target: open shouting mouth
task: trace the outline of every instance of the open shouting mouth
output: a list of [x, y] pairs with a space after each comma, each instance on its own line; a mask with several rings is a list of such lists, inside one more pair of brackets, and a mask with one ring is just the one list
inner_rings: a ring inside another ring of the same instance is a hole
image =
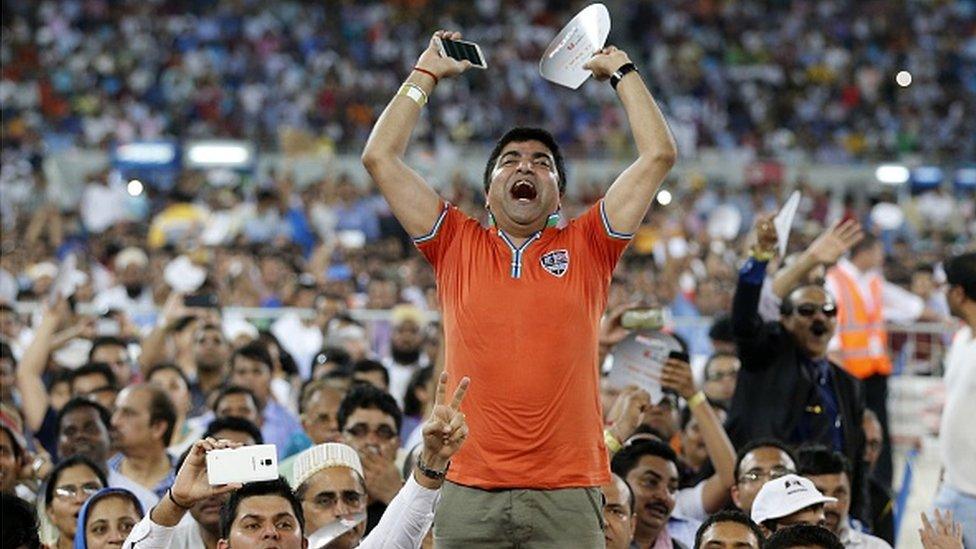
[[510, 194], [513, 199], [519, 201], [530, 201], [535, 199], [538, 194], [534, 183], [528, 180], [523, 179], [515, 182], [515, 183], [510, 189]]

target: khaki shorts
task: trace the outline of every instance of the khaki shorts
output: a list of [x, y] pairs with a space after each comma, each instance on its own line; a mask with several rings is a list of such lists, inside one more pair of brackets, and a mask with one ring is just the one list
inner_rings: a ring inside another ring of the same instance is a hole
[[602, 494], [598, 488], [574, 488], [551, 490], [531, 490], [521, 489], [488, 491], [444, 482], [434, 522], [434, 539], [436, 549], [486, 548], [553, 549], [577, 548], [584, 549], [605, 547], [602, 510]]

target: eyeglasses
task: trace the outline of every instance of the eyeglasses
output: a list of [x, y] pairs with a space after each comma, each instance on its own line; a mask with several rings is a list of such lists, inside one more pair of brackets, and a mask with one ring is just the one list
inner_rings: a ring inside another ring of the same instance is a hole
[[69, 499], [76, 498], [80, 492], [82, 493], [86, 499], [99, 491], [103, 487], [99, 484], [95, 483], [86, 483], [79, 487], [74, 485], [65, 485], [55, 488], [54, 492], [57, 497], [65, 499]]
[[775, 467], [768, 471], [752, 470], [747, 472], [740, 476], [739, 481], [742, 483], [753, 483], [761, 480], [766, 481], [773, 480], [795, 472], [786, 467]]
[[365, 438], [372, 432], [378, 438], [382, 440], [390, 440], [398, 436], [396, 432], [392, 427], [384, 424], [376, 427], [377, 428], [371, 430], [369, 425], [362, 423], [358, 423], [346, 429], [345, 432], [356, 438]]
[[715, 372], [707, 376], [706, 381], [721, 381], [725, 379], [736, 379], [738, 372], [736, 369], [731, 371], [721, 372]]
[[365, 494], [352, 490], [347, 490], [337, 494], [336, 492], [321, 492], [308, 501], [323, 509], [331, 509], [336, 505], [340, 498], [347, 507], [355, 509], [361, 508], [365, 501]]
[[835, 317], [837, 314], [837, 309], [835, 305], [831, 303], [825, 303], [821, 305], [810, 303], [804, 303], [796, 306], [796, 313], [805, 317], [813, 317], [819, 309], [823, 314], [829, 318]]

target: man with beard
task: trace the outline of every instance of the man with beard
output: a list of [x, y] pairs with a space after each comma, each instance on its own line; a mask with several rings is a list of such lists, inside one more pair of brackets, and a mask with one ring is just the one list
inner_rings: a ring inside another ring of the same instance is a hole
[[154, 306], [152, 291], [148, 284], [148, 257], [142, 249], [135, 247], [128, 247], [119, 252], [114, 258], [114, 272], [117, 284], [100, 292], [93, 301], [94, 306], [97, 310], [118, 309], [132, 315], [135, 311], [150, 309]]
[[133, 492], [146, 509], [156, 504], [158, 497], [152, 492], [136, 483], [109, 467], [107, 463], [110, 456], [110, 439], [109, 435], [110, 415], [106, 409], [95, 401], [75, 396], [60, 411], [57, 420], [57, 456], [62, 460], [77, 455], [85, 456], [97, 465], [106, 473], [109, 487], [125, 488]]
[[850, 463], [856, 464], [853, 474], [852, 514], [861, 518], [861, 503], [866, 499], [862, 460], [864, 441], [862, 423], [864, 399], [859, 382], [827, 357], [827, 346], [834, 332], [837, 308], [831, 295], [822, 287], [807, 285], [796, 288], [783, 299], [780, 321], [764, 323], [758, 312], [759, 300], [768, 262], [775, 254], [777, 240], [775, 228], [770, 217], [758, 220], [758, 243], [751, 252], [751, 256], [742, 268], [733, 302], [732, 323], [742, 365], [727, 423], [730, 438], [738, 447], [756, 438], [773, 437], [795, 446], [807, 443], [822, 444], [845, 455]]
[[846, 548], [881, 549], [892, 549], [887, 542], [877, 537], [859, 531], [852, 526], [849, 516], [851, 489], [850, 465], [843, 455], [829, 450], [823, 447], [811, 447], [800, 450], [798, 473], [810, 480], [823, 495], [834, 498], [835, 502], [828, 502], [824, 504], [825, 527], [835, 534]]
[[625, 480], [632, 489], [635, 497], [636, 529], [634, 540], [639, 547], [654, 547], [672, 545], [679, 548], [690, 547], [693, 543], [695, 533], [699, 525], [695, 522], [682, 520], [672, 517], [679, 480], [677, 457], [672, 449], [664, 443], [656, 440], [641, 440], [629, 444], [614, 455], [611, 465], [612, 472]]
[[396, 400], [399, 406], [403, 408], [405, 393], [411, 377], [416, 371], [429, 365], [431, 360], [422, 352], [425, 341], [425, 332], [426, 324], [422, 312], [416, 307], [412, 305], [398, 305], [392, 309], [392, 333], [390, 341], [390, 356], [383, 358], [383, 365], [389, 373], [389, 392]]

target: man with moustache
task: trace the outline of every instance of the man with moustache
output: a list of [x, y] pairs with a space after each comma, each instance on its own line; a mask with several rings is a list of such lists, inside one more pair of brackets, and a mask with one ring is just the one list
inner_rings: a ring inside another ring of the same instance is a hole
[[833, 502], [828, 502], [824, 504], [825, 527], [835, 534], [847, 549], [891, 549], [891, 545], [879, 538], [859, 531], [852, 526], [849, 516], [851, 489], [850, 474], [850, 465], [843, 455], [837, 452], [833, 452], [823, 447], [809, 447], [799, 451], [799, 474], [809, 479], [822, 494], [837, 499]]
[[640, 547], [668, 547], [683, 548], [692, 546], [699, 523], [673, 516], [679, 479], [677, 456], [667, 444], [657, 440], [639, 440], [626, 446], [614, 455], [611, 465], [612, 472], [625, 480], [632, 489], [635, 497], [636, 526], [633, 541]]
[[795, 446], [814, 443], [842, 452], [855, 467], [852, 476], [852, 514], [861, 518], [861, 504], [865, 499], [865, 482], [862, 462], [864, 439], [861, 426], [865, 403], [860, 383], [838, 365], [827, 360], [827, 346], [834, 332], [837, 310], [833, 297], [821, 286], [804, 285], [794, 289], [782, 300], [780, 321], [763, 323], [757, 310], [768, 261], [775, 256], [777, 236], [770, 217], [758, 219], [758, 242], [741, 270], [733, 302], [732, 325], [742, 365], [727, 424], [730, 439], [739, 447], [756, 438], [773, 437]]

